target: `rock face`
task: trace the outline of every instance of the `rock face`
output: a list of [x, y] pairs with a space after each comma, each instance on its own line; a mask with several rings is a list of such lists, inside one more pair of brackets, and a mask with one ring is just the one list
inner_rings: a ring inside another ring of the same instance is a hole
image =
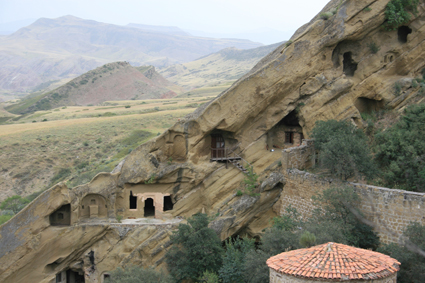
[[[106, 271], [129, 264], [138, 264], [162, 267], [164, 250], [169, 244], [166, 230], [144, 224], [136, 224], [127, 230], [115, 221], [115, 217], [138, 218], [153, 214], [166, 222], [176, 217], [187, 217], [200, 211], [215, 217], [210, 226], [223, 238], [234, 235], [258, 237], [279, 209], [279, 200], [286, 181], [280, 174], [282, 153], [279, 149], [293, 146], [299, 139], [307, 137], [317, 120], [336, 119], [349, 119], [361, 127], [360, 113], [383, 108], [401, 109], [405, 104], [419, 101], [418, 90], [409, 83], [424, 67], [424, 4], [419, 5], [419, 12], [405, 27], [395, 31], [385, 31], [381, 27], [385, 19], [384, 13], [388, 0], [334, 1], [327, 4], [322, 13], [338, 7], [335, 15], [326, 20], [317, 17], [297, 31], [290, 44], [282, 45], [258, 63], [251, 71], [218, 97], [181, 120], [161, 135], [133, 151], [113, 174], [99, 174], [89, 184], [74, 188], [58, 185], [41, 195], [23, 211], [0, 228], [0, 282], [28, 282], [29, 278], [39, 282], [50, 282], [61, 272], [84, 274], [86, 282], [99, 282]], [[240, 184], [247, 176], [231, 163], [221, 162], [226, 158], [234, 163], [251, 164], [258, 175], [259, 190], [240, 194], [237, 190], [245, 191]], [[280, 145], [269, 142], [269, 137], [281, 137], [286, 140]], [[400, 91], [394, 92], [394, 82], [402, 81]], [[374, 54], [370, 46], [373, 41], [380, 49]]]

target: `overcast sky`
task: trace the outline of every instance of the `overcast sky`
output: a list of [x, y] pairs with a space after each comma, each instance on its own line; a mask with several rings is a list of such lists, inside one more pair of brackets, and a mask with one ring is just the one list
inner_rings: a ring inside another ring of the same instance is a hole
[[307, 22], [323, 8], [329, 0], [71, 0], [0, 0], [0, 24], [19, 20], [36, 19], [43, 17], [52, 18], [69, 15], [101, 22], [123, 25], [130, 23], [135, 23], [152, 25], [175, 26], [187, 30], [199, 30], [211, 33], [239, 33], [267, 28], [291, 34], [299, 27]]

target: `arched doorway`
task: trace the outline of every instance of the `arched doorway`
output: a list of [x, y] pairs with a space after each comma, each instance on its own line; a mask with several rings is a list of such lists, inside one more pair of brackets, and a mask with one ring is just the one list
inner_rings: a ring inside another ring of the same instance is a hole
[[145, 201], [144, 213], [144, 217], [156, 216], [155, 215], [155, 211], [154, 200], [151, 198], [147, 198]]

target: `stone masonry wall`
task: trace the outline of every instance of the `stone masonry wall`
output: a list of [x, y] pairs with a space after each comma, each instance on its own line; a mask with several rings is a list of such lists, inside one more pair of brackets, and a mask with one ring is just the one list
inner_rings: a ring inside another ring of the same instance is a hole
[[301, 169], [313, 166], [315, 165], [315, 152], [314, 143], [312, 139], [308, 140], [304, 139], [301, 145], [297, 147], [287, 148], [282, 151], [282, 166], [284, 170], [294, 168]]
[[[397, 242], [408, 224], [415, 220], [425, 226], [425, 193], [418, 193], [353, 183], [346, 183], [354, 188], [360, 196], [362, 200], [360, 209], [367, 219], [375, 224], [375, 230], [379, 235], [382, 242], [386, 243]], [[284, 186], [281, 198], [280, 214], [284, 214], [286, 206], [293, 205], [303, 217], [308, 218], [314, 208], [311, 198], [314, 195], [337, 184], [334, 180], [321, 178], [313, 174], [295, 169], [283, 170], [286, 180], [286, 185]]]

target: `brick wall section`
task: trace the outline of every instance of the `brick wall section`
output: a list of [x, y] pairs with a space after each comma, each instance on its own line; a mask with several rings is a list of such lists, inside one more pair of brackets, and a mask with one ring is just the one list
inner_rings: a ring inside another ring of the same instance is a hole
[[[270, 269], [270, 283], [314, 283], [333, 282], [337, 282], [333, 280], [317, 280], [304, 278], [300, 278], [284, 274], [279, 273], [272, 269]], [[352, 283], [396, 283], [397, 281], [396, 273], [393, 274], [388, 277], [380, 279], [368, 280], [347, 280], [347, 282]]]
[[294, 168], [301, 169], [313, 166], [315, 165], [315, 150], [313, 140], [309, 139], [304, 139], [300, 146], [284, 149], [282, 152], [282, 166], [284, 170]]
[[[378, 233], [383, 243], [397, 242], [403, 231], [410, 222], [416, 221], [425, 226], [425, 193], [418, 193], [353, 183], [346, 183], [355, 189], [362, 199], [360, 209], [367, 219], [375, 223], [375, 229]], [[330, 179], [321, 178], [313, 174], [295, 169], [283, 170], [286, 180], [286, 185], [284, 186], [281, 198], [280, 214], [285, 214], [285, 208], [291, 204], [305, 218], [311, 217], [311, 213], [314, 208], [311, 198], [314, 195], [337, 184], [334, 180]]]

